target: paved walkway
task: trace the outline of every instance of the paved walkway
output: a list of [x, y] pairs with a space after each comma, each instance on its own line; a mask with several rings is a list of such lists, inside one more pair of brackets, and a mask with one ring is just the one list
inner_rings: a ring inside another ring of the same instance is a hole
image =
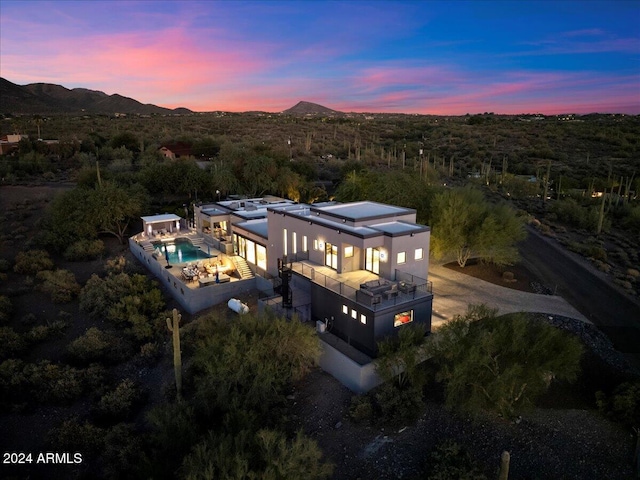
[[479, 304], [483, 303], [492, 308], [498, 308], [499, 314], [518, 312], [536, 312], [559, 315], [581, 320], [590, 323], [588, 319], [561, 297], [524, 292], [496, 285], [452, 270], [439, 265], [431, 264], [429, 270], [429, 279], [433, 284], [433, 314], [432, 321], [434, 328], [457, 315], [466, 313], [468, 304]]

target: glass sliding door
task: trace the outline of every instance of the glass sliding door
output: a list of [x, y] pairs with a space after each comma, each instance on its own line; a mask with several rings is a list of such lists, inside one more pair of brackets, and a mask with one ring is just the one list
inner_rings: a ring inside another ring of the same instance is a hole
[[337, 271], [337, 265], [338, 249], [337, 245], [334, 245], [327, 242], [325, 245], [325, 265]]
[[370, 248], [370, 247], [366, 249], [365, 256], [365, 269], [379, 275], [380, 270], [379, 269], [379, 260], [380, 256], [378, 248]]

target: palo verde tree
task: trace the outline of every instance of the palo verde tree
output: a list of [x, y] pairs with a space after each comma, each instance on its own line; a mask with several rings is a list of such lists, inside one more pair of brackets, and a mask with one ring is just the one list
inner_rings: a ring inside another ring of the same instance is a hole
[[459, 316], [441, 327], [430, 337], [427, 347], [438, 370], [435, 378], [444, 384], [446, 404], [449, 408], [472, 412], [481, 410], [494, 412], [506, 417], [513, 417], [526, 407], [531, 406], [540, 395], [546, 391], [554, 379], [571, 381], [575, 380], [580, 370], [580, 360], [583, 350], [582, 344], [574, 337], [542, 321], [523, 314], [512, 314], [496, 318], [497, 311], [483, 306], [471, 306], [466, 316]]
[[481, 191], [470, 187], [448, 189], [435, 196], [431, 204], [432, 252], [436, 259], [455, 258], [460, 266], [464, 267], [469, 259], [473, 257], [498, 265], [508, 265], [514, 263], [518, 258], [516, 243], [525, 238], [524, 221], [507, 205], [491, 205], [485, 199]]

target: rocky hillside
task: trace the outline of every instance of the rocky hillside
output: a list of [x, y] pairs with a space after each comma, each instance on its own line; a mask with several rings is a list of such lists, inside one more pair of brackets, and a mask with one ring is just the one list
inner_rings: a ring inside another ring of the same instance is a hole
[[150, 104], [143, 104], [134, 99], [115, 94], [109, 95], [103, 92], [82, 88], [68, 89], [59, 85], [43, 83], [36, 83], [20, 86], [0, 77], [0, 112], [18, 114], [38, 114], [77, 113], [81, 112], [111, 114], [117, 113], [138, 114], [183, 114], [192, 112], [186, 108], [170, 109]]

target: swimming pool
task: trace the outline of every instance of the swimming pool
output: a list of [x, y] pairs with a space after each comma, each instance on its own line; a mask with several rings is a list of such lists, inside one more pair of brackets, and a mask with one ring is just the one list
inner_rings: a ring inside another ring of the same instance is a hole
[[178, 238], [169, 242], [153, 242], [154, 252], [156, 255], [159, 262], [166, 261], [166, 252], [169, 256], [169, 263], [172, 264], [187, 263], [209, 258], [211, 257], [205, 252], [194, 246], [189, 239], [183, 238]]

